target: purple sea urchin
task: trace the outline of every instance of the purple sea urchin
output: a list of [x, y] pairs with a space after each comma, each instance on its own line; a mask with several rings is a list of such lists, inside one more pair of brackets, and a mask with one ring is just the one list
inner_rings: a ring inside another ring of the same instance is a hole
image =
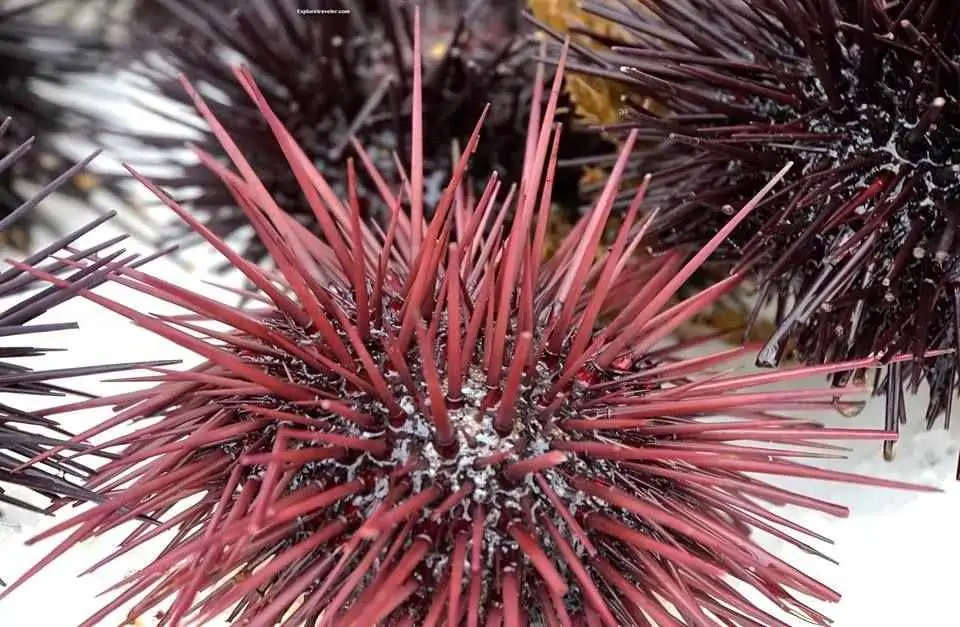
[[[28, 200], [21, 184], [40, 186], [68, 167], [72, 161], [54, 141], [57, 134], [78, 130], [81, 118], [79, 114], [42, 95], [36, 90], [37, 84], [60, 84], [69, 76], [94, 70], [103, 62], [107, 47], [99, 36], [80, 32], [66, 24], [73, 12], [85, 5], [85, 1], [75, 0], [60, 20], [42, 17], [41, 12], [65, 4], [59, 0], [12, 2], [0, 1], [0, 119], [12, 118], [12, 123], [5, 133], [0, 153], [7, 154], [32, 137], [33, 148], [0, 175], [0, 219]], [[4, 239], [20, 248], [26, 248], [29, 232], [21, 225], [9, 225]], [[83, 177], [60, 186], [60, 191], [84, 195], [87, 190]], [[22, 216], [28, 221], [40, 219], [33, 213], [28, 212]]]
[[[821, 456], [812, 440], [887, 437], [885, 432], [830, 429], [772, 413], [788, 405], [831, 406], [851, 390], [751, 391], [757, 386], [852, 366], [847, 364], [737, 377], [708, 372], [745, 352], [741, 349], [686, 359], [677, 346], [658, 346], [670, 331], [736, 283], [737, 276], [668, 308], [675, 291], [784, 175], [783, 171], [692, 258], [679, 251], [643, 261], [633, 255], [645, 232], [631, 235], [649, 181], [640, 186], [610, 249], [594, 255], [635, 136], [630, 137], [597, 204], [547, 262], [541, 258], [560, 130], [554, 120], [563, 67], [555, 75], [545, 111], [534, 108], [520, 181], [504, 195], [495, 175], [475, 202], [463, 189], [467, 161], [480, 137], [480, 120], [432, 212], [425, 211], [422, 145], [425, 141], [420, 97], [413, 98], [411, 170], [394, 193], [360, 150], [362, 165], [391, 210], [386, 230], [363, 224], [356, 198], [357, 172], [348, 161], [346, 199], [340, 199], [268, 105], [249, 72], [236, 70], [238, 79], [269, 125], [324, 233], [321, 241], [284, 212], [208, 106], [188, 83], [183, 83], [238, 171], [232, 172], [202, 150], [198, 156], [227, 186], [273, 257], [277, 273], [247, 262], [168, 195], [133, 173], [256, 285], [255, 308], [232, 308], [134, 269], [106, 265], [94, 273], [187, 309], [187, 316], [151, 316], [92, 293], [84, 296], [209, 360], [188, 372], [160, 371], [156, 388], [73, 406], [123, 406], [117, 415], [76, 439], [86, 441], [130, 420], [157, 419], [94, 449], [124, 448], [89, 484], [105, 501], [43, 534], [73, 533], [25, 579], [72, 546], [143, 514], [162, 521], [136, 529], [103, 564], [172, 529], [176, 536], [152, 563], [121, 581], [119, 597], [83, 624], [93, 625], [133, 598], [135, 616], [172, 599], [161, 625], [203, 624], [222, 612], [247, 627], [277, 625], [636, 625], [787, 624], [753, 604], [727, 581], [738, 579], [789, 612], [825, 626], [828, 620], [794, 595], [836, 600], [836, 593], [763, 550], [748, 535], [758, 528], [816, 554], [816, 550], [778, 528], [810, 533], [762, 507], [761, 500], [790, 503], [842, 515], [846, 509], [773, 487], [748, 472], [901, 487], [912, 486], [818, 469], [790, 459]], [[415, 28], [413, 90], [420, 93], [419, 28]], [[511, 209], [516, 217], [508, 234], [501, 222]]]
[[[409, 153], [410, 132], [405, 122], [412, 105], [410, 74], [413, 2], [300, 1], [296, 14], [285, 1], [269, 0], [225, 10], [215, 1], [156, 0], [157, 11], [165, 11], [171, 25], [134, 40], [129, 57], [147, 64], [140, 72], [166, 98], [192, 111], [175, 77], [181, 72], [194, 78], [281, 207], [316, 232], [320, 232], [289, 171], [276, 165], [284, 162], [270, 132], [230, 75], [230, 65], [239, 61], [249, 66], [281, 120], [338, 192], [345, 192], [343, 160], [352, 151], [351, 142], [357, 137], [379, 169], [391, 176]], [[528, 62], [533, 50], [517, 31], [521, 3], [516, 0], [487, 1], [439, 0], [425, 3], [423, 106], [433, 131], [431, 145], [424, 147], [424, 168], [429, 184], [428, 193], [438, 194], [456, 161], [454, 141], [466, 137], [489, 99], [492, 107], [470, 170], [480, 181], [496, 169], [507, 182], [521, 167], [532, 80]], [[247, 224], [218, 180], [199, 163], [158, 181], [167, 188], [191, 193], [187, 205], [217, 233], [226, 237]], [[575, 211], [579, 203], [577, 176], [558, 178], [554, 201]], [[388, 212], [376, 192], [361, 179], [358, 199], [365, 214], [384, 218]], [[561, 147], [562, 155], [577, 150], [577, 143], [601, 144], [591, 134], [568, 134]], [[182, 145], [182, 137], [137, 135], [149, 146], [163, 148]], [[216, 139], [200, 121], [198, 145], [215, 155], [220, 150]], [[267, 253], [253, 236], [243, 254], [256, 261]]]
[[[584, 8], [617, 22], [635, 38], [628, 45], [605, 38], [611, 52], [590, 59], [605, 77], [618, 68], [638, 99], [653, 99], [671, 113], [660, 115], [629, 108], [618, 127], [623, 131], [639, 127], [662, 144], [640, 157], [643, 168], [661, 166], [669, 195], [655, 227], [667, 243], [703, 240], [727, 219], [722, 208], [748, 197], [788, 160], [798, 161], [784, 189], [765, 200], [731, 239], [727, 258], [753, 270], [761, 288], [759, 305], [776, 302], [778, 329], [760, 354], [759, 363], [772, 366], [791, 348], [809, 362], [913, 352], [913, 362], [888, 368], [879, 388], [889, 392], [888, 429], [895, 429], [904, 417], [898, 398], [905, 384], [915, 390], [924, 376], [931, 386], [928, 426], [944, 411], [948, 418], [957, 382], [957, 352], [928, 362], [921, 357], [929, 349], [960, 348], [957, 270], [960, 250], [957, 234], [960, 198], [960, 7], [957, 3], [937, 0], [879, 2], [850, 0], [814, 3], [797, 0], [684, 0], [668, 3], [640, 0], [615, 10], [587, 2]], [[850, 380], [851, 372], [833, 376], [839, 386]]]
[[[30, 323], [54, 307], [76, 295], [80, 289], [91, 289], [103, 281], [102, 277], [93, 276], [91, 267], [70, 273], [71, 264], [108, 248], [120, 240], [115, 239], [79, 251], [70, 247], [73, 243], [113, 216], [108, 215], [95, 220], [46, 246], [12, 267], [5, 267], [0, 273], [0, 298], [4, 299], [0, 312], [0, 338], [16, 338], [76, 328], [76, 323]], [[77, 482], [92, 472], [86, 466], [61, 454], [50, 455], [41, 466], [22, 467], [25, 462], [63, 443], [69, 434], [42, 413], [21, 410], [6, 400], [0, 404], [0, 482], [22, 486], [51, 499], [63, 497], [79, 500], [97, 498], [94, 494], [78, 486]], [[90, 396], [56, 385], [55, 380], [123, 370], [137, 366], [128, 364], [41, 370], [35, 370], [18, 363], [24, 358], [41, 358], [49, 349], [28, 346], [6, 345], [0, 347], [0, 392], [9, 395]], [[79, 173], [93, 157], [70, 168], [0, 220], [0, 235], [30, 211], [42, 200]], [[37, 283], [25, 268], [32, 268], [63, 276], [62, 283], [29, 296], [22, 294], [24, 289]], [[0, 159], [0, 177], [20, 160], [27, 160], [33, 142], [25, 142]], [[0, 501], [38, 512], [43, 509], [0, 488]], [[6, 134], [13, 125], [9, 118], [0, 127], [0, 143], [7, 142]], [[84, 450], [83, 444], [69, 445], [69, 450]]]
[[[166, 4], [161, 0], [134, 0], [131, 10], [132, 19], [155, 33], [159, 29], [177, 28], [177, 21]], [[208, 0], [207, 5], [211, 7], [217, 6], [224, 12], [229, 12], [233, 3], [229, 0]]]

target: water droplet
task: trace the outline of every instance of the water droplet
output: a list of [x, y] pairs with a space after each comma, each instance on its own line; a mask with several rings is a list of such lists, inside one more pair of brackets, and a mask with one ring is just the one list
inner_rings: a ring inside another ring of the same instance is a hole
[[918, 246], [913, 249], [912, 253], [915, 258], [920, 259], [924, 258], [926, 254], [926, 249], [920, 246]]
[[858, 416], [864, 409], [866, 405], [866, 401], [846, 401], [842, 402], [835, 402], [834, 407], [839, 414], [844, 417], [851, 418]]

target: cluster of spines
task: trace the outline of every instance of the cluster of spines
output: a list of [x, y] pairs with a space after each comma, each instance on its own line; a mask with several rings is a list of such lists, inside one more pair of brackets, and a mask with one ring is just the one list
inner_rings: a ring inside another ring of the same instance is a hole
[[[89, 4], [90, 0], [79, 0], [68, 2], [30, 0], [24, 3], [6, 2], [0, 8], [0, 118], [12, 118], [13, 122], [5, 134], [0, 151], [10, 153], [25, 141], [32, 141], [34, 147], [0, 176], [0, 217], [8, 215], [29, 199], [31, 192], [24, 190], [24, 185], [40, 187], [72, 164], [72, 158], [65, 154], [61, 144], [55, 143], [58, 134], [67, 133], [86, 137], [85, 115], [78, 109], [63, 105], [39, 92], [38, 85], [60, 85], [71, 78], [103, 66], [109, 49], [104, 33], [85, 31], [72, 23], [75, 14]], [[3, 241], [19, 248], [26, 248], [30, 238], [29, 225], [38, 222], [54, 232], [57, 228], [38, 213], [21, 214], [22, 224], [7, 226]], [[59, 185], [59, 191], [86, 197], [92, 180], [89, 175], [79, 175], [76, 179]], [[52, 14], [62, 9], [59, 18]]]
[[[93, 276], [91, 269], [78, 269], [72, 273], [73, 266], [117, 244], [123, 238], [116, 238], [82, 249], [73, 248], [73, 244], [113, 217], [109, 213], [46, 245], [27, 257], [0, 271], [0, 297], [5, 300], [0, 312], [0, 338], [32, 337], [77, 328], [75, 323], [33, 323], [36, 319], [76, 295], [80, 289], [92, 289], [104, 280]], [[79, 484], [93, 472], [84, 463], [61, 454], [49, 454], [42, 465], [23, 468], [24, 463], [56, 446], [62, 446], [71, 435], [52, 420], [34, 411], [21, 409], [11, 400], [0, 405], [0, 481], [25, 487], [53, 501], [63, 498], [79, 501], [97, 497]], [[0, 350], [0, 391], [12, 395], [79, 396], [90, 398], [87, 394], [57, 385], [58, 380], [126, 370], [142, 364], [120, 364], [37, 370], [25, 366], [20, 360], [41, 357], [51, 349], [28, 346], [5, 345]], [[69, 168], [0, 220], [0, 234], [35, 209], [40, 202], [83, 171], [93, 156]], [[34, 142], [28, 139], [0, 160], [0, 175], [28, 156]], [[40, 271], [62, 277], [60, 285], [29, 293], [38, 283], [30, 271]], [[0, 502], [37, 512], [44, 512], [43, 507], [0, 490]], [[13, 124], [8, 118], [0, 126], [0, 142]], [[87, 450], [81, 442], [67, 446], [68, 450]]]
[[[283, 161], [270, 133], [231, 78], [229, 66], [239, 58], [251, 68], [278, 114], [319, 168], [325, 172], [338, 192], [346, 191], [341, 162], [355, 136], [362, 141], [381, 170], [395, 173], [397, 154], [406, 155], [410, 139], [407, 127], [401, 121], [410, 109], [409, 61], [412, 18], [409, 3], [306, 2], [295, 16], [281, 0], [235, 7], [227, 11], [211, 0], [198, 3], [162, 0], [156, 9], [179, 27], [147, 32], [132, 42], [128, 60], [147, 65], [138, 70], [168, 100], [190, 109], [175, 78], [179, 71], [196, 77], [203, 93], [212, 88], [224, 100], [212, 103], [284, 210], [311, 226], [313, 220], [289, 172], [274, 165]], [[516, 33], [516, 2], [474, 3], [466, 9], [461, 1], [436, 1], [427, 12], [436, 23], [424, 93], [425, 105], [437, 131], [436, 141], [424, 152], [429, 179], [443, 181], [456, 161], [454, 140], [468, 134], [488, 98], [495, 102], [495, 113], [482, 158], [484, 173], [498, 167], [505, 175], [518, 169], [529, 96], [526, 43]], [[246, 227], [244, 216], [234, 210], [230, 197], [206, 168], [198, 164], [183, 166], [181, 170], [159, 181], [167, 187], [191, 190], [190, 207], [224, 238]], [[388, 209], [378, 205], [378, 195], [362, 184], [358, 197], [366, 216], [382, 217]], [[164, 149], [183, 143], [180, 137], [142, 135], [138, 137], [148, 146]], [[200, 122], [200, 146], [216, 155], [219, 148], [215, 139]], [[256, 261], [267, 254], [253, 237], [244, 255]]]
[[[217, 118], [188, 82], [185, 87], [238, 172], [232, 172], [203, 150], [197, 156], [226, 186], [270, 253], [277, 271], [262, 270], [242, 257], [158, 187], [130, 171], [252, 282], [255, 307], [240, 310], [106, 258], [82, 264], [98, 280], [104, 278], [185, 308], [186, 316], [149, 315], [84, 289], [82, 295], [209, 360], [186, 373], [157, 368], [155, 388], [52, 408], [45, 415], [98, 406], [120, 407], [115, 416], [73, 440], [84, 443], [131, 420], [151, 423], [90, 450], [124, 449], [87, 484], [104, 502], [45, 532], [41, 538], [72, 529], [63, 543], [20, 580], [30, 577], [70, 547], [140, 516], [159, 523], [140, 525], [97, 567], [171, 530], [177, 532], [155, 561], [117, 584], [118, 597], [83, 624], [92, 626], [134, 598], [134, 615], [171, 600], [161, 624], [204, 621], [232, 608], [231, 620], [248, 625], [328, 625], [551, 624], [787, 624], [754, 604], [727, 582], [730, 576], [755, 589], [784, 611], [825, 626], [829, 620], [794, 595], [797, 591], [825, 601], [838, 599], [834, 592], [753, 543], [749, 531], [758, 528], [814, 554], [819, 552], [781, 528], [819, 537], [765, 508], [764, 502], [788, 503], [844, 516], [845, 508], [787, 491], [755, 478], [756, 473], [902, 487], [912, 486], [819, 469], [792, 460], [832, 455], [824, 440], [892, 437], [887, 432], [834, 429], [776, 414], [778, 408], [844, 406], [838, 397], [857, 390], [754, 391], [761, 385], [874, 364], [873, 360], [744, 376], [722, 376], [710, 370], [745, 354], [745, 348], [689, 359], [678, 346], [660, 346], [673, 329], [736, 284], [739, 275], [668, 307], [679, 287], [787, 173], [786, 167], [693, 257], [678, 251], [647, 261], [633, 257], [651, 221], [637, 223], [649, 179], [639, 187], [612, 245], [597, 258], [595, 252], [637, 134], [629, 137], [602, 195], [548, 262], [542, 257], [560, 130], [554, 122], [564, 59], [554, 79], [545, 110], [532, 114], [524, 154], [524, 172], [501, 200], [499, 177], [491, 177], [478, 200], [463, 187], [468, 158], [478, 142], [482, 116], [434, 209], [425, 219], [419, 15], [415, 14], [411, 167], [395, 193], [359, 145], [358, 157], [391, 214], [386, 230], [362, 223], [357, 201], [357, 174], [348, 160], [346, 200], [341, 200], [269, 107], [248, 71], [236, 70], [237, 78], [268, 123], [322, 230], [323, 241], [283, 212]], [[33, 275], [63, 286], [55, 275], [32, 269]], [[508, 234], [503, 219], [510, 209], [516, 214]], [[542, 65], [534, 89], [543, 92]]]
[[[641, 0], [621, 10], [588, 5], [584, 9], [617, 22], [634, 37], [632, 41], [603, 40], [611, 49], [606, 55], [593, 53], [579, 70], [620, 78], [635, 93], [632, 110], [613, 131], [637, 128], [659, 143], [639, 156], [640, 167], [655, 167], [664, 174], [656, 198], [665, 206], [654, 229], [665, 243], [707, 239], [726, 218], [721, 207], [748, 197], [788, 160], [798, 162], [783, 189], [770, 196], [724, 247], [728, 262], [751, 270], [760, 287], [758, 307], [774, 302], [778, 328], [760, 354], [760, 364], [773, 366], [791, 350], [812, 363], [910, 351], [915, 360], [888, 368], [876, 387], [890, 395], [887, 429], [896, 429], [904, 416], [900, 396], [926, 378], [932, 387], [927, 422], [950, 410], [957, 385], [957, 357], [951, 353], [932, 361], [922, 359], [926, 351], [959, 348], [953, 283], [960, 257], [954, 207], [960, 198], [956, 147], [960, 131], [960, 6], [939, 0], [880, 4], [848, 1], [814, 5], [797, 0], [775, 3], [757, 1], [656, 3]], [[655, 114], [638, 106], [651, 98], [668, 112]], [[840, 373], [833, 378], [840, 386], [855, 373]], [[691, 24], [714, 24], [704, 31]]]
[[[153, 28], [135, 41], [126, 58], [148, 66], [139, 70], [162, 96], [190, 110], [175, 78], [176, 71], [197, 77], [201, 92], [217, 94], [212, 105], [244, 150], [281, 207], [309, 226], [314, 222], [289, 172], [274, 165], [283, 161], [270, 134], [229, 75], [229, 62], [238, 58], [250, 67], [279, 116], [340, 195], [346, 192], [342, 161], [355, 140], [364, 145], [380, 170], [393, 177], [409, 152], [410, 133], [403, 120], [409, 115], [412, 98], [409, 77], [413, 3], [368, 2], [306, 3], [296, 17], [287, 14], [289, 7], [277, 0], [225, 11], [211, 1], [189, 4], [176, 0], [159, 0], [158, 8], [179, 28]], [[531, 108], [531, 48], [518, 16], [522, 5], [514, 0], [486, 1], [439, 0], [425, 4], [425, 55], [430, 59], [424, 75], [423, 104], [434, 130], [434, 139], [424, 152], [429, 195], [433, 201], [456, 162], [461, 138], [469, 134], [485, 103], [492, 103], [480, 148], [471, 161], [469, 179], [476, 195], [489, 172], [496, 169], [508, 186], [520, 170], [526, 122]], [[157, 182], [190, 195], [188, 206], [222, 237], [245, 231], [246, 223], [218, 182], [202, 165], [193, 163]], [[559, 220], [574, 219], [582, 203], [581, 169], [571, 162], [556, 179], [553, 198]], [[559, 149], [561, 158], [601, 150], [608, 142], [591, 133], [572, 131], [569, 125]], [[361, 180], [357, 198], [367, 219], [387, 219], [378, 193]], [[180, 145], [181, 138], [162, 135], [136, 134], [148, 146], [165, 150]], [[218, 155], [217, 141], [200, 122], [192, 130], [199, 132], [201, 148]], [[259, 261], [266, 253], [253, 236], [244, 250], [245, 257]], [[572, 110], [562, 105], [557, 119], [573, 120]], [[307, 56], [318, 61], [305, 68], [299, 60]], [[200, 241], [189, 233], [180, 243]], [[309, 14], [314, 9], [328, 9], [325, 15]], [[317, 83], [328, 87], [320, 92], [312, 87]]]

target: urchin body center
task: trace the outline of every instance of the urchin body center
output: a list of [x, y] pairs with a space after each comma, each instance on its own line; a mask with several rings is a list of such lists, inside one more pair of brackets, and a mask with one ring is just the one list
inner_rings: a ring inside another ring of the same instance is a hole
[[[916, 177], [916, 197], [924, 207], [933, 202], [956, 201], [960, 196], [960, 122], [955, 98], [945, 96], [943, 89], [928, 84], [921, 61], [906, 65], [894, 54], [888, 53], [878, 67], [877, 76], [870, 80], [860, 74], [864, 53], [856, 43], [844, 47], [842, 37], [840, 48], [848, 61], [836, 84], [843, 94], [843, 103], [857, 103], [835, 112], [822, 104], [829, 101], [828, 91], [811, 69], [808, 79], [801, 81], [801, 88], [810, 106], [800, 111], [784, 106], [782, 120], [796, 120], [799, 114], [805, 118], [808, 130], [834, 139], [817, 148], [829, 163], [841, 165], [865, 158], [871, 160], [869, 172], [859, 179], [857, 188], [861, 190], [872, 184], [882, 172], [898, 176], [894, 193], [899, 192], [910, 177]], [[809, 159], [802, 174], [807, 175], [824, 168], [824, 159]], [[857, 212], [863, 214], [867, 208], [859, 207]]]
[[[455, 439], [455, 447], [439, 447], [427, 389], [419, 389], [417, 397], [408, 392], [401, 374], [392, 369], [382, 345], [382, 332], [375, 329], [365, 347], [380, 365], [385, 382], [395, 391], [402, 415], [392, 415], [390, 409], [364, 392], [350, 387], [341, 377], [329, 372], [321, 372], [288, 355], [281, 359], [246, 356], [245, 360], [291, 381], [321, 391], [324, 396], [336, 396], [345, 406], [373, 418], [382, 428], [366, 429], [327, 409], [318, 410], [286, 405], [280, 409], [316, 420], [316, 426], [307, 429], [387, 443], [382, 452], [359, 451], [349, 458], [337, 457], [304, 465], [291, 480], [288, 490], [329, 482], [332, 476], [338, 484], [360, 480], [366, 485], [343, 506], [368, 518], [393, 499], [391, 507], [434, 490], [436, 497], [424, 505], [415, 528], [439, 517], [453, 528], [467, 529], [480, 511], [488, 531], [483, 561], [489, 565], [499, 558], [509, 560], [518, 547], [508, 532], [511, 524], [546, 515], [558, 529], [567, 525], [548, 501], [542, 483], [547, 483], [549, 490], [568, 499], [570, 512], [575, 514], [580, 497], [572, 492], [558, 463], [545, 468], [518, 472], [514, 465], [551, 453], [551, 441], [570, 438], [556, 423], [572, 416], [572, 403], [583, 396], [582, 383], [574, 381], [559, 404], [547, 397], [555, 375], [543, 362], [536, 367], [538, 376], [528, 377], [511, 404], [514, 425], [507, 433], [497, 429], [495, 419], [505, 399], [501, 390], [487, 387], [485, 368], [475, 362], [464, 374], [458, 399], [445, 398], [445, 408]], [[267, 324], [289, 336], [301, 336], [301, 346], [324, 342], [322, 338], [277, 315]], [[582, 471], [585, 461], [572, 456], [565, 461], [569, 471]], [[423, 366], [421, 357], [411, 354], [406, 365], [415, 371]], [[431, 556], [427, 560], [431, 569], [443, 567], [441, 556]], [[318, 447], [324, 444], [304, 441], [294, 445], [301, 448]], [[399, 324], [390, 308], [385, 324]], [[445, 374], [440, 377], [444, 394], [450, 386]], [[252, 470], [260, 477], [269, 470], [262, 466]], [[551, 413], [543, 410], [550, 404], [557, 405]], [[349, 295], [339, 294], [349, 308]], [[575, 551], [581, 552], [579, 541], [574, 540]]]
[[[414, 490], [441, 480], [453, 491], [469, 486], [470, 498], [466, 500], [487, 504], [495, 496], [499, 505], [519, 508], [521, 499], [528, 495], [532, 480], [530, 476], [512, 480], [506, 477], [502, 471], [503, 464], [522, 460], [547, 451], [550, 447], [545, 427], [537, 418], [538, 409], [531, 397], [532, 390], [524, 389], [515, 404], [517, 413], [514, 428], [507, 434], [499, 434], [494, 424], [498, 392], [487, 390], [482, 370], [473, 368], [462, 386], [462, 401], [447, 411], [456, 439], [455, 450], [439, 451], [435, 443], [434, 428], [430, 417], [417, 409], [410, 411], [402, 425], [391, 428], [394, 444], [392, 460], [401, 466], [409, 462], [412, 454], [419, 454], [420, 465], [411, 475]], [[412, 400], [401, 405], [413, 408]]]

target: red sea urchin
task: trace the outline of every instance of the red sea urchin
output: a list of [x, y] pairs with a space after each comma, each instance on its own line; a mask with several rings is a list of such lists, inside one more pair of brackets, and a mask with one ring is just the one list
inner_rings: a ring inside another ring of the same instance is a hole
[[[668, 308], [677, 289], [782, 176], [782, 172], [692, 259], [679, 252], [648, 259], [634, 256], [646, 226], [630, 236], [648, 183], [641, 185], [610, 249], [594, 256], [635, 136], [628, 139], [602, 196], [549, 261], [541, 261], [560, 127], [553, 122], [563, 67], [555, 77], [545, 112], [536, 108], [527, 140], [523, 175], [503, 198], [496, 175], [476, 202], [462, 189], [467, 160], [479, 138], [479, 123], [428, 221], [423, 218], [422, 108], [416, 96], [413, 105], [411, 171], [395, 195], [375, 170], [367, 170], [392, 212], [386, 233], [360, 222], [354, 167], [347, 161], [348, 198], [342, 202], [269, 108], [248, 71], [236, 70], [240, 83], [265, 117], [323, 230], [323, 242], [282, 211], [209, 108], [185, 80], [185, 86], [240, 174], [231, 172], [202, 151], [199, 158], [223, 180], [277, 263], [275, 274], [247, 262], [160, 189], [133, 173], [249, 278], [259, 291], [252, 309], [232, 308], [134, 269], [106, 265], [94, 273], [187, 309], [187, 316], [150, 316], [93, 293], [84, 296], [205, 357], [207, 362], [187, 372], [162, 371], [158, 387], [72, 406], [122, 406], [110, 421], [76, 437], [85, 441], [128, 421], [150, 419], [150, 424], [99, 445], [102, 450], [125, 447], [89, 484], [105, 501], [43, 534], [72, 534], [18, 584], [74, 545], [142, 515], [162, 522], [138, 527], [104, 563], [171, 530], [175, 536], [154, 562], [119, 583], [119, 597], [83, 624], [91, 627], [132, 599], [136, 616], [173, 598], [162, 625], [202, 624], [231, 609], [231, 622], [244, 625], [607, 625], [787, 625], [755, 605], [727, 582], [736, 578], [788, 612], [825, 626], [828, 620], [794, 594], [835, 601], [837, 594], [764, 550], [748, 537], [751, 529], [763, 530], [816, 554], [816, 550], [779, 529], [807, 532], [763, 507], [762, 502], [791, 503], [843, 516], [845, 509], [778, 488], [745, 473], [772, 474], [908, 488], [913, 486], [813, 468], [790, 459], [824, 455], [816, 440], [888, 437], [885, 432], [836, 430], [770, 413], [777, 408], [832, 406], [848, 390], [750, 391], [754, 387], [838, 368], [825, 366], [741, 377], [721, 376], [708, 370], [744, 354], [742, 349], [685, 359], [677, 346], [658, 347], [670, 331], [732, 286], [737, 276]], [[506, 234], [501, 220], [515, 209], [513, 228]], [[420, 93], [420, 66], [414, 61], [414, 94]], [[775, 444], [752, 448], [746, 439]]]
[[[960, 292], [958, 288], [960, 173], [960, 3], [943, 0], [835, 0], [817, 3], [800, 0], [680, 0], [668, 3], [639, 0], [614, 11], [589, 2], [584, 8], [620, 23], [634, 38], [628, 43], [603, 38], [612, 51], [591, 58], [604, 76], [619, 67], [639, 100], [651, 98], [671, 112], [663, 115], [630, 109], [618, 127], [624, 131], [640, 127], [663, 142], [643, 156], [640, 168], [656, 163], [683, 184], [667, 188], [671, 194], [655, 228], [666, 242], [705, 240], [726, 219], [721, 207], [748, 197], [788, 160], [798, 161], [784, 189], [766, 200], [730, 241], [729, 258], [756, 269], [762, 302], [776, 301], [778, 330], [759, 355], [761, 365], [776, 364], [791, 347], [806, 361], [815, 362], [912, 351], [913, 362], [890, 367], [877, 387], [888, 392], [887, 429], [896, 429], [905, 416], [899, 397], [905, 384], [915, 390], [925, 375], [931, 387], [928, 426], [942, 413], [949, 415], [957, 384], [957, 352], [926, 362], [921, 357], [929, 349], [960, 348]], [[838, 373], [833, 380], [840, 386], [851, 379], [851, 373]]]

